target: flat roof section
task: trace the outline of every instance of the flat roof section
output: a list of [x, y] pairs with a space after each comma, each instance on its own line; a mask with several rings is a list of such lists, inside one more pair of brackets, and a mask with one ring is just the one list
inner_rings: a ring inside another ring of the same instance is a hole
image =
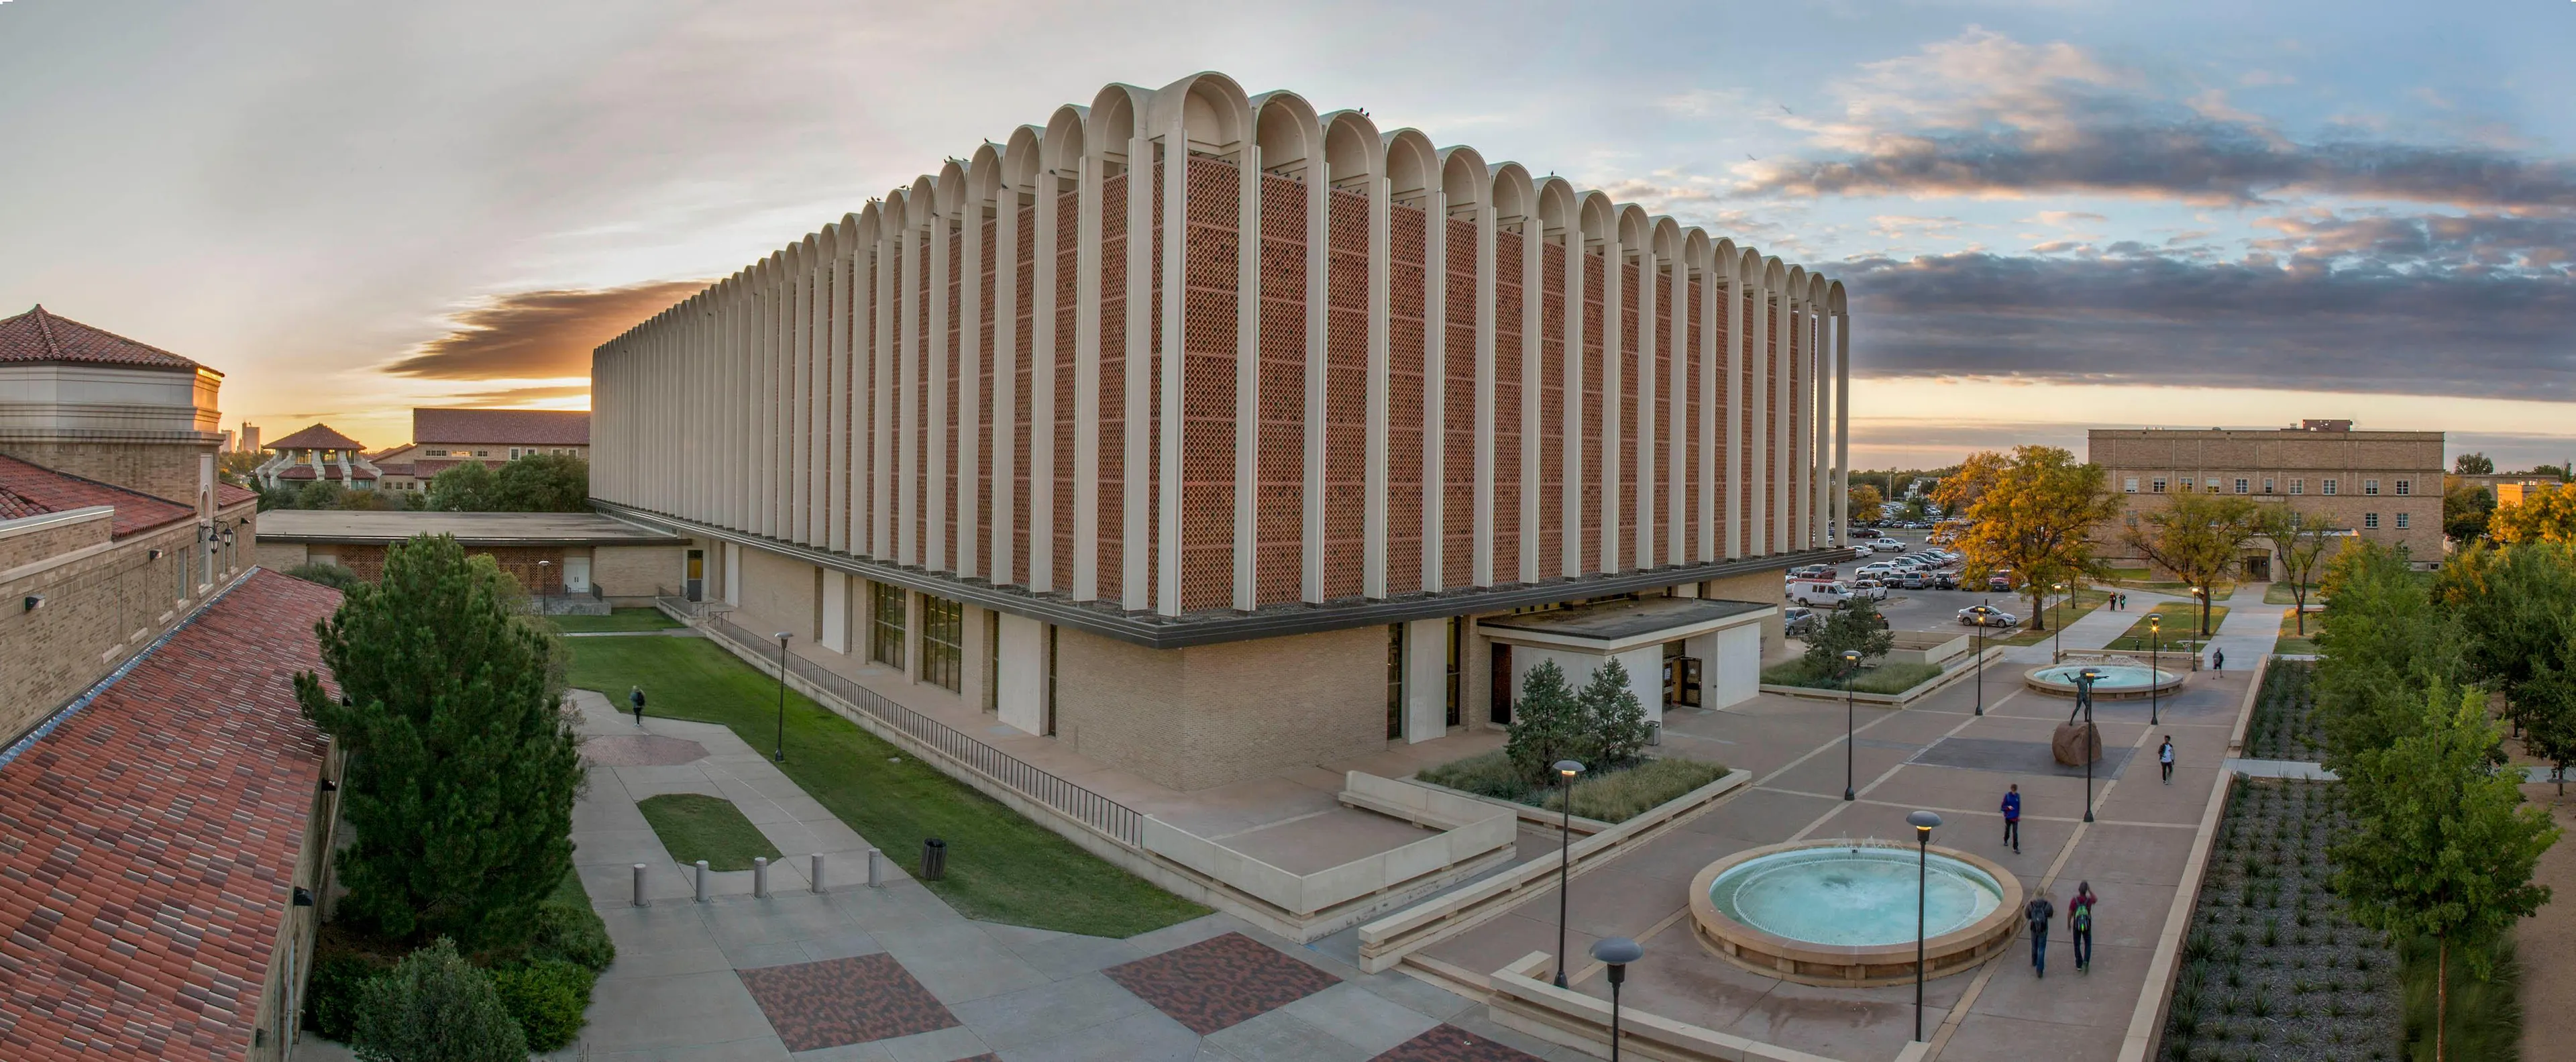
[[422, 534], [451, 534], [467, 546], [533, 546], [580, 545], [601, 546], [682, 545], [690, 539], [594, 513], [477, 513], [469, 512], [294, 510], [278, 509], [259, 514], [258, 540], [295, 543], [384, 545]]
[[1723, 599], [1666, 597], [1597, 603], [1543, 612], [1478, 620], [1477, 627], [1512, 633], [1494, 635], [1504, 640], [1615, 652], [1646, 644], [1667, 641], [1766, 617], [1777, 611], [1776, 605]]

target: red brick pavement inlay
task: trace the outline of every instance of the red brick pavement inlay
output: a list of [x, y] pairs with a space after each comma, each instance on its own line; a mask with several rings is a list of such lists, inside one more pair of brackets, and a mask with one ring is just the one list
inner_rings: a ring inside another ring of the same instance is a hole
[[1538, 1062], [1537, 1057], [1444, 1023], [1376, 1057], [1372, 1062], [1525, 1062]]
[[1338, 984], [1332, 975], [1272, 949], [1238, 932], [1229, 934], [1105, 970], [1105, 975], [1196, 1034], [1209, 1035]]
[[881, 953], [850, 958], [739, 970], [739, 976], [789, 1051], [806, 1051], [918, 1034], [959, 1026], [960, 1022], [891, 956]]

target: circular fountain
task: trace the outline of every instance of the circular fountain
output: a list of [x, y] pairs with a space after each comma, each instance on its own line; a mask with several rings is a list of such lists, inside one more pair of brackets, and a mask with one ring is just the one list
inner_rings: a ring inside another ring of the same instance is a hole
[[2032, 669], [2024, 674], [2026, 685], [2038, 691], [2071, 698], [2078, 694], [2077, 674], [2090, 667], [2102, 675], [2092, 685], [2095, 700], [2145, 699], [2153, 693], [2170, 693], [2183, 685], [2183, 674], [2138, 663], [2118, 662], [2071, 662]]
[[1970, 966], [1999, 950], [2010, 939], [2024, 894], [2017, 877], [1998, 865], [1963, 851], [1934, 847], [1920, 866], [1913, 846], [1843, 841], [1791, 843], [1748, 850], [1710, 864], [1694, 878], [1689, 899], [1695, 929], [1702, 943], [1717, 954], [1755, 972], [1811, 985], [1855, 987], [1905, 982], [1915, 977], [1918, 873], [1923, 883], [1925, 975], [1938, 977]]

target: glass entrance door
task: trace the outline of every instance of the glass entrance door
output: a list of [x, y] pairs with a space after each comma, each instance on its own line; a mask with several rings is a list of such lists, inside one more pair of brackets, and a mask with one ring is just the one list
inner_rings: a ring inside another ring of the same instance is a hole
[[695, 602], [703, 600], [705, 554], [703, 550], [688, 550], [686, 555], [684, 592], [686, 601]]

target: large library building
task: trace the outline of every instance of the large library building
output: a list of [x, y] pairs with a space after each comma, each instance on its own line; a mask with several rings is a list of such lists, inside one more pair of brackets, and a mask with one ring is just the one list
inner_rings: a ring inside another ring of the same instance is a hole
[[1175, 790], [1202, 789], [1507, 723], [1523, 673], [1552, 659], [1577, 683], [1616, 657], [1655, 717], [1669, 706], [1719, 707], [1754, 696], [1765, 647], [1779, 644], [1782, 569], [1817, 559], [1844, 518], [1849, 328], [1840, 284], [1759, 250], [1523, 167], [1277, 91], [1253, 95], [1211, 72], [1155, 90], [1116, 84], [863, 206], [629, 330], [595, 351], [593, 492], [601, 510], [692, 539], [671, 590], [862, 688], [1050, 739], [1089, 760]]

